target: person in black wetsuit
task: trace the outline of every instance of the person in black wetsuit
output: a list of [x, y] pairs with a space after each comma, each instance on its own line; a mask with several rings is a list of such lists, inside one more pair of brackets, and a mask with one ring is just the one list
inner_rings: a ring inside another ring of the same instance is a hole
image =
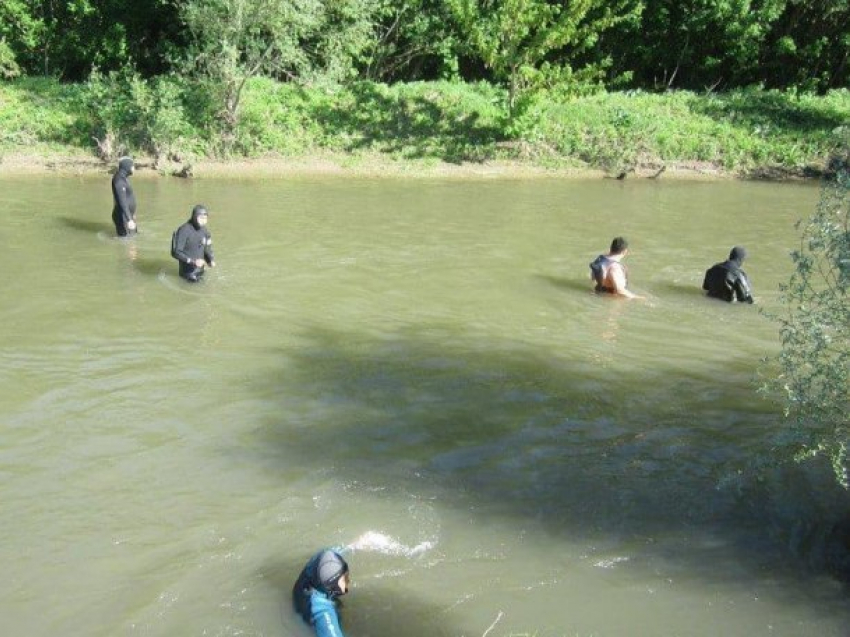
[[728, 260], [714, 265], [706, 271], [702, 288], [707, 291], [707, 296], [729, 302], [736, 301], [752, 304], [754, 301], [748, 277], [741, 267], [747, 255], [746, 249], [736, 245], [730, 252]]
[[204, 205], [196, 205], [192, 210], [190, 219], [179, 227], [173, 234], [172, 239], [171, 255], [179, 261], [179, 276], [191, 282], [197, 282], [203, 277], [206, 265], [214, 268], [215, 264], [212, 248], [211, 234], [207, 228], [208, 212]]
[[338, 597], [348, 592], [350, 586], [348, 565], [337, 550], [324, 549], [314, 555], [301, 572], [293, 588], [293, 602], [296, 612], [303, 618], [305, 622], [313, 627], [317, 637], [344, 637], [339, 621], [338, 608], [339, 604]]
[[134, 163], [131, 157], [123, 157], [119, 160], [118, 169], [112, 179], [111, 183], [114, 202], [112, 217], [118, 236], [123, 237], [134, 235], [137, 231], [136, 216], [136, 199], [128, 178], [134, 171]]

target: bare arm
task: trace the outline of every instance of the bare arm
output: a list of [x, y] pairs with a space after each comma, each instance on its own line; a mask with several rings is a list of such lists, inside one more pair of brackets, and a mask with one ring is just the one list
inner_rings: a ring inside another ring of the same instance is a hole
[[618, 263], [611, 266], [609, 274], [609, 278], [613, 292], [616, 295], [631, 299], [639, 299], [643, 298], [627, 289], [627, 283], [624, 268]]

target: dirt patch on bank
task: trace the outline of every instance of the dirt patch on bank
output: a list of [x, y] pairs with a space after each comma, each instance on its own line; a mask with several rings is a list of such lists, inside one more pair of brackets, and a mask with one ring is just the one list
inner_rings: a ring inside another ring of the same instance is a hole
[[78, 155], [56, 154], [33, 155], [21, 153], [0, 153], [0, 175], [47, 174], [53, 173], [74, 175], [93, 174], [106, 174], [110, 172], [109, 167], [102, 161], [91, 155]]
[[[600, 178], [605, 176], [603, 172], [584, 168], [552, 168], [537, 166], [530, 163], [503, 161], [473, 162], [457, 164], [430, 160], [397, 160], [379, 156], [315, 155], [306, 157], [276, 157], [221, 159], [205, 159], [157, 163], [150, 157], [136, 156], [136, 177], [151, 176], [197, 178], [283, 178], [297, 176], [332, 176], [470, 178], [528, 178], [544, 176], [558, 176], [580, 178]], [[76, 175], [102, 175], [114, 172], [114, 163], [104, 162], [93, 156], [79, 155], [35, 155], [15, 153], [0, 156], [0, 175], [51, 174]]]
[[[335, 176], [483, 179], [520, 179], [553, 177], [579, 179], [659, 179], [710, 180], [736, 178], [790, 180], [819, 177], [814, 171], [794, 171], [768, 167], [737, 175], [711, 163], [694, 161], [642, 164], [617, 174], [587, 167], [548, 167], [520, 161], [498, 161], [451, 163], [432, 160], [398, 160], [381, 155], [359, 156], [327, 154], [304, 157], [276, 157], [221, 159], [204, 159], [156, 164], [151, 157], [136, 157], [137, 177], [235, 178], [240, 179]], [[90, 154], [31, 154], [16, 152], [0, 154], [0, 176], [36, 174], [89, 175], [107, 175], [113, 172], [114, 164], [102, 161]]]

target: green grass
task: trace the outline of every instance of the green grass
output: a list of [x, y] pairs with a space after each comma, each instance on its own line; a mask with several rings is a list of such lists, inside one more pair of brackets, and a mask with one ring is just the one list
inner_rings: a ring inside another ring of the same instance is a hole
[[86, 130], [83, 124], [84, 114], [80, 97], [81, 85], [63, 84], [49, 78], [23, 78], [12, 83], [0, 81], [0, 149], [11, 150], [40, 148], [74, 150], [87, 146]]
[[[440, 82], [387, 85], [363, 82], [331, 92], [256, 77], [246, 85], [241, 104], [241, 118], [229, 152], [246, 158], [267, 155], [303, 157], [329, 152], [348, 156], [356, 165], [357, 157], [378, 154], [394, 160], [431, 164], [442, 162], [456, 163], [508, 159], [544, 166], [584, 166], [619, 171], [645, 166], [698, 163], [742, 173], [761, 167], [777, 167], [791, 172], [825, 165], [837, 149], [836, 129], [850, 125], [850, 91], [840, 90], [822, 96], [753, 89], [706, 96], [689, 92], [648, 93], [639, 91], [604, 93], [560, 103], [542, 96], [530, 102], [513, 120], [507, 116], [505, 90], [485, 83], [468, 84]], [[62, 84], [52, 79], [28, 78], [0, 84], [0, 149], [37, 153], [40, 148], [92, 149], [92, 112], [97, 105], [87, 105], [85, 86]], [[179, 141], [196, 154], [221, 152], [221, 135], [211, 115], [216, 105], [199, 104], [199, 93], [187, 84], [183, 96], [187, 135]]]
[[736, 172], [764, 165], [778, 165], [790, 170], [824, 163], [836, 149], [835, 129], [850, 122], [850, 91], [836, 91], [824, 97], [802, 96], [786, 93], [749, 90], [709, 96], [680, 92], [662, 94], [634, 93], [610, 93], [578, 100], [567, 104], [546, 104], [539, 106], [536, 115], [537, 137], [551, 145], [557, 154], [577, 157], [591, 165], [626, 167], [637, 162], [708, 162]]

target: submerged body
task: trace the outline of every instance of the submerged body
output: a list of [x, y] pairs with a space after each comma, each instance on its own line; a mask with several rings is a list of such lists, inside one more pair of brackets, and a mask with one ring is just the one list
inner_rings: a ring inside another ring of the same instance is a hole
[[340, 624], [338, 610], [338, 597], [346, 593], [348, 589], [348, 565], [336, 551], [326, 549], [319, 552], [312, 557], [301, 572], [293, 588], [293, 602], [295, 609], [305, 622], [313, 626], [317, 637], [344, 637]]
[[622, 281], [622, 287], [626, 287], [628, 282], [628, 273], [625, 265], [607, 255], [599, 255], [590, 265], [593, 279], [595, 283], [594, 292], [601, 293], [615, 294], [617, 289], [618, 281]]
[[610, 294], [631, 299], [643, 298], [628, 289], [628, 272], [626, 266], [621, 262], [628, 254], [628, 242], [622, 237], [617, 237], [612, 240], [609, 253], [603, 255], [601, 254], [590, 264], [591, 278], [595, 283], [595, 292], [600, 293]]
[[754, 301], [750, 284], [748, 277], [741, 267], [746, 254], [745, 248], [735, 247], [730, 253], [729, 259], [723, 262], [714, 265], [706, 271], [702, 287], [707, 292], [707, 296], [729, 302], [737, 301], [752, 304]]

